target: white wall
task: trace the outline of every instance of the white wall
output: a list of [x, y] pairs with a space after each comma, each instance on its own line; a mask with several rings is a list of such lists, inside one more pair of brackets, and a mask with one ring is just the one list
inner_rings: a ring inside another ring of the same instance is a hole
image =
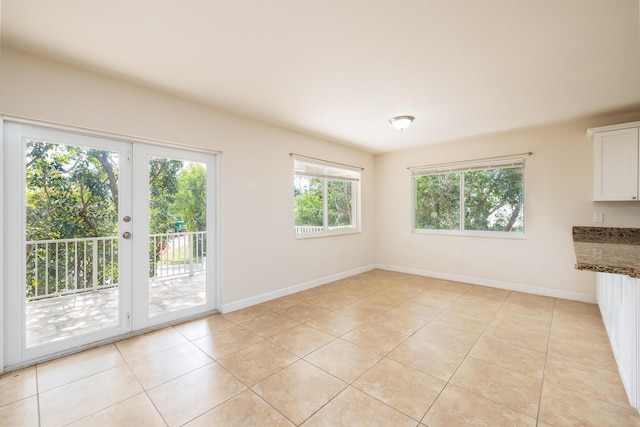
[[[377, 262], [400, 270], [432, 273], [444, 277], [466, 279], [475, 283], [509, 287], [546, 294], [593, 301], [594, 289], [594, 273], [576, 270], [571, 230], [574, 225], [601, 226], [640, 227], [640, 202], [592, 203], [593, 183], [593, 145], [586, 135], [587, 128], [604, 125], [639, 120], [640, 113], [621, 116], [579, 121], [428, 146], [417, 149], [381, 155], [376, 158], [376, 234]], [[525, 227], [526, 238], [522, 240], [416, 234], [411, 232], [412, 182], [407, 167], [504, 155], [531, 151], [535, 154], [526, 160]], [[594, 224], [592, 220], [593, 212], [604, 212], [604, 224]], [[461, 252], [462, 260], [456, 260], [456, 252]]]
[[[222, 303], [231, 306], [249, 298], [368, 266], [374, 264], [374, 189], [375, 159], [371, 154], [243, 118], [161, 93], [3, 48], [0, 66], [0, 114], [18, 116], [127, 135], [166, 141], [222, 151]], [[295, 241], [293, 231], [293, 163], [289, 152], [365, 167], [362, 177], [362, 234]]]

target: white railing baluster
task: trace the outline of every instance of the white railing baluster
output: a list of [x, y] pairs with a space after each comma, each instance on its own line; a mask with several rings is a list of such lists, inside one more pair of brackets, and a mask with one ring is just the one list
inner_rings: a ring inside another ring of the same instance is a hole
[[47, 242], [45, 245], [45, 294], [48, 294], [49, 272], [49, 255], [48, 257], [49, 251], [49, 245]]
[[92, 245], [92, 269], [93, 269], [92, 273], [93, 291], [97, 290], [98, 282], [98, 246], [97, 241], [94, 241]]
[[56, 240], [55, 247], [55, 266], [56, 274], [55, 285], [56, 293], [59, 293], [59, 246], [57, 241]]
[[35, 297], [37, 297], [39, 292], [38, 291], [38, 245], [39, 244], [35, 243], [34, 250], [35, 274], [34, 279], [34, 293]]

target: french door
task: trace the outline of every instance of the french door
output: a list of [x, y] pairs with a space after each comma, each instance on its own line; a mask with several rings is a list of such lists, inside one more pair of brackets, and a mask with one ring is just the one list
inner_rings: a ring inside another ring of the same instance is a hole
[[4, 125], [4, 195], [5, 245], [6, 263], [4, 312], [5, 316], [5, 365], [16, 365], [167, 322], [216, 309], [216, 299], [216, 156], [212, 155], [23, 123], [6, 121]]

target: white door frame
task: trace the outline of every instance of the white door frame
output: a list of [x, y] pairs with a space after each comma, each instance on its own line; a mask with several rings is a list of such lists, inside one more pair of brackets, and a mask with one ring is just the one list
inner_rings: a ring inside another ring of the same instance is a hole
[[214, 154], [149, 144], [138, 143], [133, 146], [134, 171], [135, 170], [133, 194], [134, 198], [133, 213], [133, 223], [142, 219], [146, 225], [149, 217], [149, 157], [159, 157], [200, 163], [206, 165], [206, 182], [207, 212], [206, 216], [207, 232], [207, 246], [212, 256], [207, 256], [206, 263], [206, 291], [207, 299], [205, 304], [184, 309], [152, 317], [148, 316], [149, 300], [148, 287], [149, 277], [148, 273], [149, 269], [149, 226], [134, 228], [133, 245], [134, 256], [133, 273], [135, 286], [133, 288], [133, 322], [134, 330], [139, 330], [214, 310], [219, 308], [219, 297], [217, 291], [219, 280], [219, 265], [217, 261], [219, 257], [219, 233], [217, 188], [218, 178], [218, 156]]
[[[7, 177], [14, 177], [13, 185], [9, 185], [8, 178], [4, 196], [12, 203], [6, 203], [5, 220], [12, 225], [6, 228], [3, 242], [7, 255], [5, 283], [24, 283], [25, 271], [24, 260], [21, 255], [24, 251], [24, 235], [26, 227], [25, 200], [25, 169], [24, 157], [25, 147], [23, 138], [27, 137], [53, 143], [94, 148], [119, 152], [119, 160], [119, 233], [130, 230], [130, 226], [122, 220], [122, 216], [129, 214], [132, 208], [130, 187], [121, 183], [131, 182], [131, 143], [84, 134], [65, 132], [55, 129], [5, 121], [4, 131], [6, 155], [5, 172]], [[127, 313], [131, 312], [131, 293], [132, 245], [130, 241], [119, 238], [119, 313], [118, 324], [95, 332], [37, 346], [26, 348], [25, 337], [25, 314], [26, 302], [22, 285], [5, 288], [5, 321], [6, 345], [4, 353], [6, 366], [21, 364], [30, 360], [37, 360], [50, 355], [61, 353], [72, 348], [118, 336], [131, 331], [131, 322], [127, 322]]]

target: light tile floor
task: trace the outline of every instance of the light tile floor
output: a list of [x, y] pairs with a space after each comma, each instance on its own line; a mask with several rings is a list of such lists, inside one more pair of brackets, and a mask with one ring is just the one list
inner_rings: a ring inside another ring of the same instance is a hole
[[589, 304], [377, 270], [224, 315], [214, 315], [7, 374], [0, 378], [0, 425], [147, 426], [462, 426], [466, 425], [507, 426], [640, 426], [639, 414], [628, 404], [597, 306]]

